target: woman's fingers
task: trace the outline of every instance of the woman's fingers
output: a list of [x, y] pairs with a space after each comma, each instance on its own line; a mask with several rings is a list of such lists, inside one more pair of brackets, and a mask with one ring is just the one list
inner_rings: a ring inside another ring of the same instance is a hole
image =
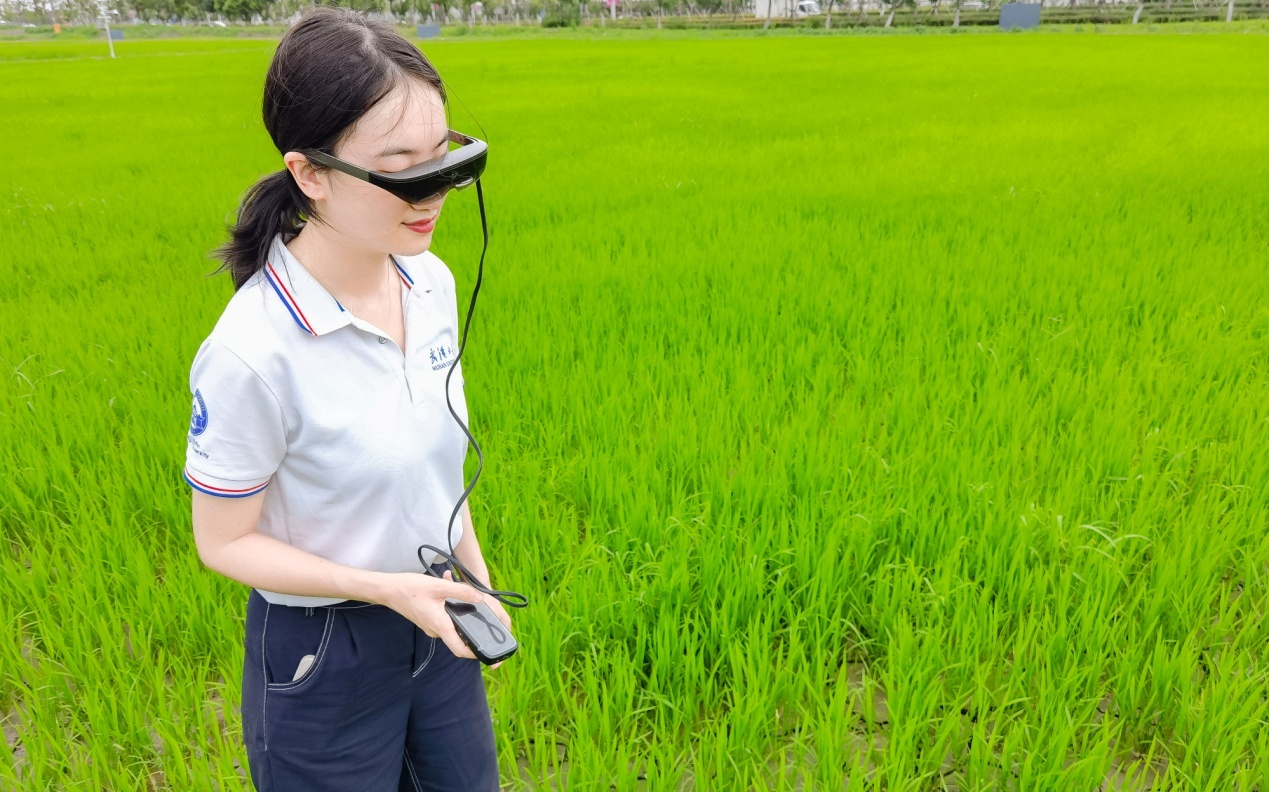
[[446, 598], [452, 598], [461, 599], [468, 602], [477, 603], [484, 601], [484, 595], [479, 591], [469, 585], [454, 581], [450, 570], [445, 570], [443, 578], [448, 583], [444, 588]]
[[430, 637], [440, 639], [457, 658], [476, 659], [475, 655], [460, 637], [451, 618], [445, 608], [445, 599], [452, 599], [475, 604], [488, 600], [483, 593], [466, 584], [455, 581], [450, 570], [445, 570], [440, 580], [407, 573], [411, 577], [401, 579], [406, 583], [406, 589], [392, 607], [412, 621]]
[[456, 656], [469, 659], [475, 659], [474, 655], [462, 640], [458, 634], [452, 620], [447, 612], [442, 609], [440, 620], [433, 629], [425, 626], [423, 622], [415, 622], [430, 637], [441, 640], [450, 650]]
[[[482, 601], [484, 595], [467, 585], [454, 582], [451, 570], [446, 569], [443, 574], [443, 578], [446, 584], [442, 592], [446, 598], [454, 598], [474, 603]], [[446, 623], [439, 636], [454, 655], [461, 658], [476, 659], [471, 650], [462, 640], [453, 624], [452, 619], [447, 618]]]
[[456, 631], [451, 624], [447, 629], [443, 629], [439, 636], [452, 653], [457, 657], [468, 659], [476, 659], [474, 655], [458, 635]]

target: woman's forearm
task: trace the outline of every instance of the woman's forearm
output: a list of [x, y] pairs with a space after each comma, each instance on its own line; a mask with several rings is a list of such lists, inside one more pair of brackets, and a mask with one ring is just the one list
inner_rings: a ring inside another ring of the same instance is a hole
[[[255, 530], [263, 504], [257, 499], [227, 500], [195, 492], [193, 496], [193, 523], [195, 539], [200, 558], [207, 567], [229, 578], [251, 587], [288, 595], [358, 600], [395, 607], [404, 590], [417, 588], [416, 581], [402, 576], [413, 574], [379, 572], [342, 565], [296, 547]], [[455, 555], [472, 573], [488, 584], [489, 575], [471, 520], [470, 510], [463, 504], [463, 537], [455, 548]], [[420, 568], [418, 577], [428, 578]]]
[[229, 542], [213, 547], [200, 547], [200, 555], [205, 565], [223, 575], [251, 587], [289, 595], [349, 599], [388, 605], [394, 587], [391, 574], [350, 567], [333, 562], [256, 531], [251, 531]]

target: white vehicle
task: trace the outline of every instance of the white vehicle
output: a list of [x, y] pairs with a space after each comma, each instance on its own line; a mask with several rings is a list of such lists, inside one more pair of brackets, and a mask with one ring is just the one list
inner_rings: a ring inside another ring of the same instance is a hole
[[823, 13], [818, 0], [754, 0], [754, 15], [759, 18], [771, 17], [777, 19], [790, 17], [799, 18], [805, 18]]
[[961, 3], [960, 8], [963, 10], [981, 10], [985, 8], [985, 4], [979, 0], [967, 0]]

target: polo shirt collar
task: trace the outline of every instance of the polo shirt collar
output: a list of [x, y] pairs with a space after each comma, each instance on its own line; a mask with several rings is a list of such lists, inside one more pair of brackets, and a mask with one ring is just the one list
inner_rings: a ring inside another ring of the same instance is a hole
[[274, 237], [264, 269], [264, 280], [287, 309], [298, 328], [304, 332], [314, 336], [322, 335], [350, 323], [351, 316], [307, 270], [282, 242], [280, 233]]
[[[351, 323], [353, 317], [307, 270], [282, 242], [281, 234], [276, 234], [273, 240], [264, 270], [264, 280], [287, 309], [299, 330], [314, 336], [323, 335]], [[393, 260], [404, 287], [413, 290], [415, 278], [408, 263], [393, 255]]]

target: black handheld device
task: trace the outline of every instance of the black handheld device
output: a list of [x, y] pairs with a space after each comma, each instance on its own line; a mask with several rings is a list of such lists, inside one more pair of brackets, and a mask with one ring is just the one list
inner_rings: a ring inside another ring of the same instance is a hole
[[488, 665], [503, 661], [517, 650], [518, 644], [514, 637], [504, 626], [485, 602], [475, 604], [449, 597], [445, 602], [445, 608], [454, 623], [459, 636], [481, 662]]
[[[519, 643], [485, 602], [473, 603], [454, 598], [446, 598], [444, 607], [453, 622], [460, 637], [482, 663], [489, 665], [500, 662], [515, 653]], [[527, 597], [516, 592], [491, 589], [470, 572], [454, 555], [425, 544], [418, 549], [419, 561], [424, 564], [428, 574], [436, 574], [423, 560], [423, 551], [428, 550], [452, 564], [461, 574], [462, 581], [512, 607], [525, 607], [528, 603]]]

